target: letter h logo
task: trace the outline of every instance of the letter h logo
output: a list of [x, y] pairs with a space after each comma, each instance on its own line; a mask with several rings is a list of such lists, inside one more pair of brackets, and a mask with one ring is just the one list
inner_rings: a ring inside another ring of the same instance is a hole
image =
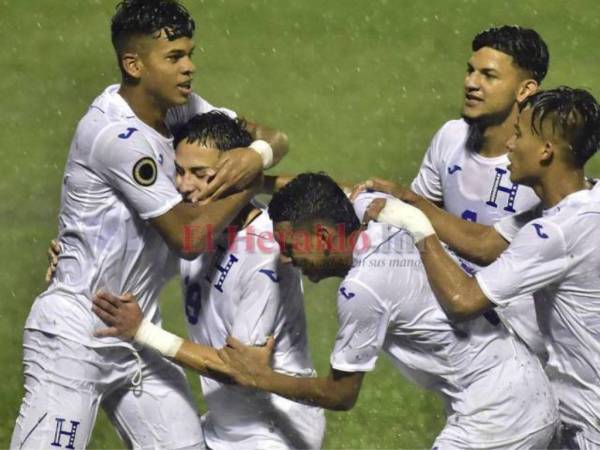
[[50, 445], [57, 447], [62, 447], [61, 442], [62, 436], [68, 436], [68, 442], [65, 448], [72, 450], [75, 448], [74, 446], [77, 429], [80, 423], [81, 422], [75, 421], [70, 421], [71, 425], [71, 430], [67, 431], [63, 430], [64, 418], [56, 418], [56, 426], [54, 440]]
[[513, 206], [515, 201], [516, 195], [518, 188], [518, 184], [514, 184], [510, 187], [508, 187], [501, 185], [502, 178], [508, 171], [499, 167], [495, 168], [496, 175], [489, 199], [486, 204], [495, 208], [499, 207], [496, 202], [499, 190], [500, 191], [508, 194], [508, 199], [507, 206], [503, 208], [505, 211], [513, 213], [516, 212]]
[[217, 283], [213, 286], [222, 293], [223, 291], [223, 285], [228, 274], [230, 270], [234, 263], [238, 261], [238, 258], [234, 255], [230, 253], [228, 263], [224, 267], [220, 265], [216, 265], [216, 268], [220, 273]]

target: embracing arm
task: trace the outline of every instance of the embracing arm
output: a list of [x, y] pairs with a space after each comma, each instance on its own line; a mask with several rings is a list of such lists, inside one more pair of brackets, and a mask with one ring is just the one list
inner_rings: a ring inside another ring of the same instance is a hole
[[457, 321], [466, 320], [479, 315], [495, 306], [486, 296], [481, 289], [477, 279], [466, 274], [447, 253], [442, 246], [440, 241], [434, 234], [425, 238], [418, 246], [430, 285], [440, 304], [450, 318]]
[[269, 338], [266, 344], [260, 347], [245, 345], [230, 335], [227, 339], [227, 346], [217, 352], [219, 356], [228, 367], [229, 374], [234, 381], [244, 386], [274, 393], [292, 400], [333, 410], [349, 410], [354, 406], [361, 387], [364, 372], [346, 372], [338, 371], [332, 368], [328, 377], [311, 378], [307, 377], [296, 377], [282, 374], [274, 371], [269, 365], [274, 345], [274, 338]]
[[290, 376], [271, 371], [257, 380], [256, 388], [274, 393], [292, 400], [317, 406], [327, 409], [342, 411], [350, 410], [356, 402], [365, 372], [348, 373], [331, 369], [328, 377], [308, 378]]
[[204, 376], [208, 376], [217, 380], [229, 382], [230, 380], [227, 374], [227, 367], [220, 358], [216, 350], [212, 347], [191, 342], [165, 330], [145, 319], [134, 295], [128, 294], [118, 296], [105, 292], [98, 292], [93, 299], [92, 311], [108, 326], [95, 331], [95, 337], [118, 337], [124, 340], [131, 340], [143, 346], [158, 352], [164, 356], [172, 359]]
[[193, 204], [181, 202], [176, 205], [166, 213], [151, 220], [152, 224], [156, 227], [170, 247], [179, 253], [182, 258], [192, 259], [202, 252], [210, 250], [214, 238], [220, 234], [233, 220], [241, 209], [253, 198], [254, 191], [250, 189], [232, 194], [224, 198], [215, 200], [205, 204]]
[[510, 244], [492, 227], [461, 219], [445, 211], [426, 199], [421, 197], [413, 204], [418, 208], [429, 218], [440, 240], [446, 243], [449, 247], [468, 260], [480, 265], [487, 265], [494, 261]]
[[492, 227], [461, 219], [442, 209], [431, 201], [415, 193], [409, 189], [392, 182], [375, 178], [361, 184], [357, 189], [359, 191], [366, 188], [387, 193], [403, 201], [420, 209], [428, 218], [440, 239], [455, 251], [468, 260], [481, 265], [487, 265], [494, 261], [508, 246], [508, 242]]
[[420, 253], [422, 261], [428, 277], [429, 283], [438, 301], [449, 317], [455, 320], [465, 320], [479, 315], [494, 306], [481, 289], [476, 278], [467, 275], [449, 255], [443, 247], [428, 217], [420, 210], [400, 200], [395, 199], [375, 199], [367, 209], [366, 216], [405, 229], [410, 232]]

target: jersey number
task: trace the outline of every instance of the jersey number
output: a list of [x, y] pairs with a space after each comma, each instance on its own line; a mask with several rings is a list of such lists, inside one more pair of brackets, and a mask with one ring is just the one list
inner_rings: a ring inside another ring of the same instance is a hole
[[193, 325], [197, 324], [200, 310], [201, 308], [201, 286], [197, 283], [193, 283], [188, 286], [186, 290], [185, 301], [185, 312], [188, 322]]

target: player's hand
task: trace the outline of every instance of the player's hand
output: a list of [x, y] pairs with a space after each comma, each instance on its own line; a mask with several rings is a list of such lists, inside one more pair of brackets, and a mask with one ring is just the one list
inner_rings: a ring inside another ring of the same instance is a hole
[[409, 204], [415, 204], [422, 198], [409, 189], [396, 183], [386, 180], [378, 178], [372, 178], [356, 185], [353, 189], [350, 198], [352, 202], [361, 192], [368, 191], [376, 191], [386, 193], [395, 197]]
[[435, 235], [435, 231], [430, 221], [424, 213], [419, 209], [405, 202], [396, 198], [384, 199], [379, 198], [372, 201], [366, 209], [364, 221], [374, 220], [407, 230], [412, 236], [416, 244], [431, 235]]
[[216, 174], [204, 191], [193, 198], [196, 202], [205, 200], [209, 198], [215, 199], [220, 198], [232, 191], [240, 191], [247, 188], [257, 181], [262, 174], [262, 158], [256, 151], [246, 148], [239, 148], [223, 152], [215, 168]]
[[53, 239], [50, 243], [47, 251], [48, 261], [48, 267], [45, 278], [45, 281], [49, 283], [52, 279], [55, 273], [58, 262], [58, 257], [61, 251], [60, 245], [57, 239]]
[[377, 198], [372, 201], [367, 208], [364, 215], [362, 224], [367, 224], [370, 220], [377, 221], [379, 215], [385, 206], [387, 200], [383, 198]]
[[138, 304], [135, 296], [127, 293], [120, 296], [116, 296], [107, 292], [100, 291], [94, 296], [93, 300], [92, 311], [109, 327], [96, 330], [94, 334], [97, 337], [119, 337], [125, 340], [131, 340], [135, 335], [143, 318], [143, 314]]
[[245, 345], [231, 336], [227, 338], [227, 346], [217, 351], [221, 360], [229, 367], [228, 375], [237, 383], [243, 386], [255, 388], [259, 386], [259, 382], [265, 375], [271, 371], [271, 360], [275, 342], [274, 337], [270, 336], [264, 346], [249, 346]]

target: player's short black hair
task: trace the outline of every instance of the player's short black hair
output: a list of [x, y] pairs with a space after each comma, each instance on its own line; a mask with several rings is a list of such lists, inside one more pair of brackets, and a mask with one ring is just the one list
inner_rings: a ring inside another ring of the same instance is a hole
[[130, 38], [137, 35], [147, 35], [159, 37], [160, 31], [164, 30], [168, 39], [173, 40], [183, 37], [193, 38], [195, 23], [185, 7], [175, 0], [124, 0], [117, 5], [115, 14], [112, 19], [111, 26], [111, 34], [112, 42], [116, 52], [119, 56]]
[[274, 223], [289, 221], [295, 226], [305, 224], [317, 220], [323, 220], [335, 225], [343, 225], [346, 235], [360, 229], [360, 224], [352, 205], [345, 193], [330, 177], [323, 173], [303, 173], [294, 178], [280, 190], [274, 194], [268, 206], [269, 215]]
[[553, 132], [558, 132], [570, 145], [576, 165], [582, 167], [596, 152], [600, 144], [600, 106], [594, 97], [586, 90], [561, 86], [555, 89], [541, 91], [526, 98], [519, 106], [521, 111], [526, 108], [532, 108], [532, 115], [531, 128], [536, 135], [542, 135], [542, 123], [547, 119], [551, 119]]
[[220, 150], [224, 151], [240, 147], [248, 147], [253, 141], [251, 134], [246, 130], [244, 121], [240, 119], [234, 119], [222, 112], [214, 110], [210, 112], [194, 116], [184, 125], [174, 132], [174, 144], [175, 148], [183, 139], [190, 143], [196, 143], [213, 146]]
[[472, 50], [476, 51], [484, 47], [489, 47], [511, 56], [517, 65], [521, 68], [529, 72], [534, 80], [540, 84], [547, 74], [549, 62], [549, 52], [546, 44], [539, 34], [535, 30], [516, 26], [506, 26], [494, 27], [483, 31], [476, 35], [472, 42]]

